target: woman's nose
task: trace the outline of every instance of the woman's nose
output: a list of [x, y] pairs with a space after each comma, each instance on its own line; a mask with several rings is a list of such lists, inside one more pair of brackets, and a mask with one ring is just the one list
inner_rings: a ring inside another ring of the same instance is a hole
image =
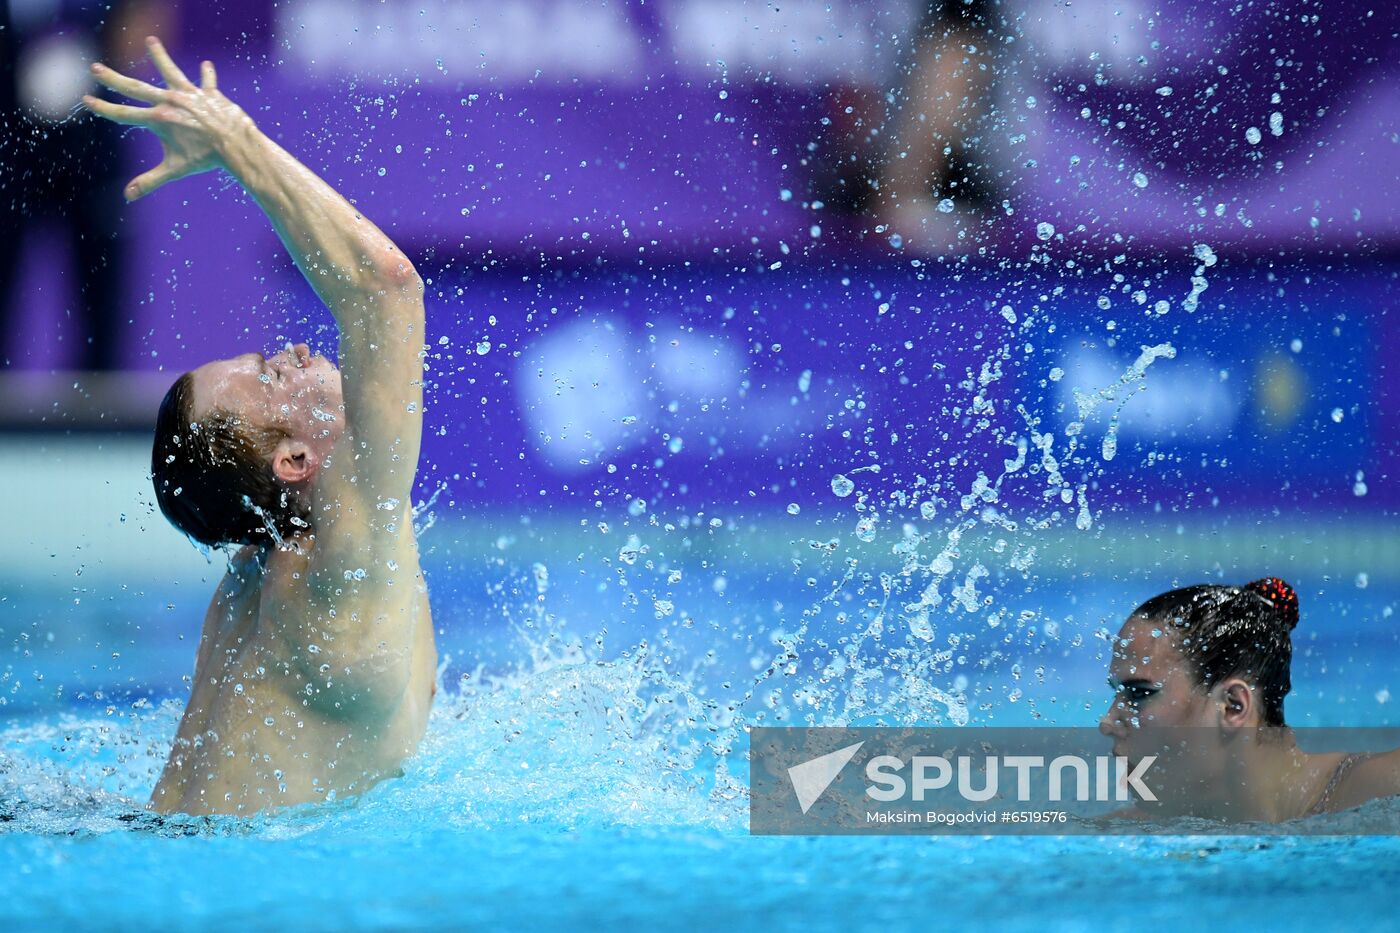
[[1099, 720], [1099, 730], [1101, 734], [1113, 737], [1119, 737], [1125, 733], [1124, 725], [1119, 715], [1119, 706], [1115, 700]]

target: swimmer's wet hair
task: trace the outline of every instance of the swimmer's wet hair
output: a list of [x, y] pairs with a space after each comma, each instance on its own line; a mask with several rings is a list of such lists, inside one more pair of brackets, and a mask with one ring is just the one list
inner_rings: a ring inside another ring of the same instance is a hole
[[1200, 684], [1207, 689], [1232, 675], [1247, 679], [1259, 691], [1263, 724], [1284, 726], [1283, 700], [1291, 688], [1291, 632], [1299, 620], [1299, 601], [1294, 589], [1280, 578], [1265, 578], [1242, 586], [1198, 585], [1170, 591], [1153, 598], [1137, 608], [1133, 615], [1157, 622], [1176, 636], [1176, 645], [1193, 669]]
[[181, 531], [205, 545], [265, 543], [273, 539], [268, 527], [269, 521], [280, 536], [288, 536], [307, 526], [310, 512], [300, 507], [271, 469], [271, 454], [285, 435], [278, 431], [252, 428], [227, 411], [215, 409], [198, 422], [193, 421], [193, 374], [185, 373], [167, 392], [158, 412], [151, 467], [156, 500], [163, 514]]

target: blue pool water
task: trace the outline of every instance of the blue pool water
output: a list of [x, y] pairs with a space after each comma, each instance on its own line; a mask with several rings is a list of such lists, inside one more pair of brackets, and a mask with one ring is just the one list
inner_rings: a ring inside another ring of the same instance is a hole
[[[792, 566], [823, 516], [773, 515], [747, 526], [660, 542], [618, 576], [615, 540], [601, 546], [569, 520], [528, 523], [503, 515], [439, 522], [422, 537], [447, 663], [429, 736], [403, 776], [352, 802], [255, 819], [151, 822], [136, 806], [148, 796], [182, 707], [179, 676], [193, 661], [193, 622], [208, 595], [199, 582], [86, 576], [76, 596], [71, 581], [23, 580], [6, 586], [3, 757], [0, 761], [0, 874], [10, 885], [0, 911], [5, 929], [69, 927], [393, 929], [460, 925], [871, 928], [926, 917], [931, 924], [996, 921], [1011, 929], [1075, 929], [1118, 917], [1136, 924], [1236, 917], [1267, 926], [1333, 928], [1345, 917], [1372, 916], [1377, 892], [1400, 880], [1400, 842], [1388, 837], [766, 838], [748, 836], [742, 721], [823, 722], [851, 699], [839, 678], [832, 698], [799, 703], [762, 669], [808, 608], [822, 603], [842, 564]], [[1119, 517], [1114, 532], [1044, 537], [1043, 571], [1030, 582], [985, 581], [1004, 607], [1035, 611], [1036, 624], [991, 629], [968, 645], [943, 684], [964, 678], [969, 724], [1092, 725], [1106, 700], [1101, 628], [1112, 627], [1138, 601], [1194, 572], [1190, 557], [1171, 558], [1162, 538], [1220, 540], [1218, 523], [1156, 531], [1151, 523]], [[1391, 677], [1400, 653], [1390, 619], [1399, 595], [1384, 531], [1356, 520], [1341, 534], [1327, 521], [1298, 526], [1289, 540], [1258, 528], [1221, 543], [1218, 572], [1230, 580], [1270, 570], [1293, 577], [1305, 601], [1288, 716], [1294, 725], [1395, 724]], [[796, 643], [800, 658], [842, 633], [840, 620], [816, 613]], [[905, 710], [907, 721], [947, 721], [947, 706]], [[1053, 637], [1025, 638], [1025, 629], [1053, 621]]]

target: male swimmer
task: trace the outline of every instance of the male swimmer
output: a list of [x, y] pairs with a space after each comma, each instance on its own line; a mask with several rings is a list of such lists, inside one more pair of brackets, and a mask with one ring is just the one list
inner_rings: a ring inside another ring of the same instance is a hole
[[131, 201], [186, 175], [222, 168], [233, 176], [267, 214], [288, 252], [338, 322], [340, 370], [301, 343], [269, 358], [254, 352], [206, 364], [178, 378], [160, 406], [152, 459], [155, 494], [161, 510], [177, 528], [207, 545], [241, 544], [206, 613], [189, 703], [149, 807], [161, 812], [250, 814], [275, 807], [351, 796], [398, 772], [423, 737], [435, 686], [436, 648], [410, 508], [422, 427], [423, 286], [413, 266], [395, 244], [321, 179], [258, 130], [252, 119], [218, 90], [213, 63], [202, 63], [200, 85], [192, 84], [153, 36], [148, 51], [166, 85], [163, 89], [94, 63], [92, 73], [104, 86], [148, 106], [127, 106], [87, 96], [85, 106], [109, 120], [153, 131], [164, 147], [163, 161], [128, 184], [124, 195]]
[[[1375, 798], [1400, 794], [1400, 749], [1377, 754], [1305, 753], [1284, 720], [1284, 698], [1291, 688], [1291, 632], [1299, 620], [1298, 596], [1279, 578], [1267, 578], [1243, 586], [1199, 585], [1173, 590], [1149, 600], [1132, 613], [1114, 640], [1109, 680], [1115, 696], [1099, 730], [1114, 739], [1114, 754], [1125, 756], [1134, 767], [1147, 755], [1156, 755], [1145, 781], [1159, 800], [1149, 815], [1187, 815], [1217, 820], [1276, 822], [1352, 808]], [[1132, 818], [1149, 816], [1145, 807], [1119, 815]]]

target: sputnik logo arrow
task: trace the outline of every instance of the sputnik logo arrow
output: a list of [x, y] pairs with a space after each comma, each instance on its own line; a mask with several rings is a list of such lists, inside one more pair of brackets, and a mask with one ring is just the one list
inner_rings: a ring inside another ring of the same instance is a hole
[[803, 814], [807, 813], [863, 745], [862, 741], [789, 768], [788, 773]]

